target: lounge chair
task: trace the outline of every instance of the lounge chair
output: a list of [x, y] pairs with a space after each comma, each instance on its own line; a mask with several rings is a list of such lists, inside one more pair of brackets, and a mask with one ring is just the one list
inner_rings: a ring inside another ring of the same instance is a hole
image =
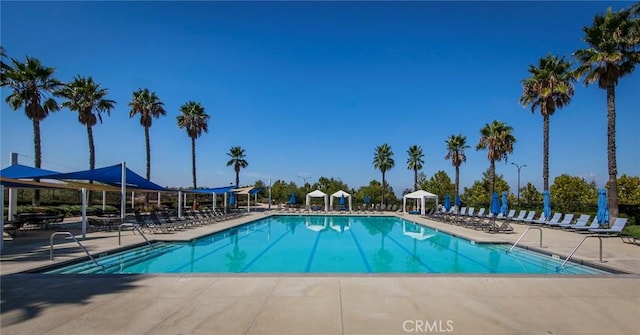
[[525, 223], [534, 224], [541, 224], [544, 222], [545, 222], [551, 218], [547, 218], [544, 212], [542, 213], [541, 213], [538, 219], [531, 218], [531, 219], [526, 218], [524, 221]]
[[[585, 227], [590, 219], [590, 215], [584, 214], [583, 214], [577, 219], [575, 224], [565, 223], [560, 223], [558, 226], [562, 228], [566, 228], [570, 229], [573, 227]], [[563, 222], [565, 221], [564, 219]]]
[[597, 217], [594, 217], [590, 225], [578, 226], [568, 227], [576, 231], [581, 232], [587, 232], [589, 231], [587, 230], [600, 228], [600, 224], [598, 221]]
[[553, 225], [558, 224], [562, 216], [562, 213], [557, 212], [549, 219], [550, 218], [545, 218], [547, 219], [541, 221], [539, 220], [533, 221], [532, 223], [538, 224], [542, 224]]
[[520, 222], [533, 221], [536, 213], [535, 211], [530, 211], [525, 218], [521, 219], [517, 219], [517, 218], [512, 221]]
[[626, 224], [628, 220], [627, 218], [623, 218], [617, 217], [619, 218], [616, 218], [611, 228], [603, 228], [589, 229], [589, 232], [598, 234], [615, 235], [620, 235], [620, 234], [626, 225]]
[[520, 210], [520, 211], [517, 217], [513, 217], [513, 216], [508, 220], [517, 221], [523, 221], [527, 214], [527, 211], [525, 210]]
[[573, 220], [574, 214], [570, 214], [572, 213], [564, 215], [563, 220], [559, 222], [547, 222], [546, 224], [552, 227], [558, 227], [562, 225], [563, 224], [570, 224]]

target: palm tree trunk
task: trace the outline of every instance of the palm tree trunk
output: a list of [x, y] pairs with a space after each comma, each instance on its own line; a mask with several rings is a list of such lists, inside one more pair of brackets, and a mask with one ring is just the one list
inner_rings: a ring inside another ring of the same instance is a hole
[[414, 169], [414, 191], [417, 191], [418, 189], [418, 170], [416, 169]]
[[382, 187], [381, 202], [381, 206], [384, 206], [384, 202], [385, 184], [385, 173], [383, 170], [382, 175]]
[[607, 88], [607, 136], [608, 169], [609, 176], [608, 187], [608, 196], [609, 214], [612, 219], [618, 217], [618, 201], [617, 178], [616, 146], [615, 139], [616, 133], [615, 124], [616, 120], [615, 101], [615, 86], [612, 85]]
[[[40, 125], [40, 121], [34, 117], [33, 121], [34, 141], [34, 146], [35, 160], [34, 164], [36, 168], [41, 168], [41, 146]], [[34, 206], [40, 206], [40, 189], [34, 189], [32, 204]], [[36, 183], [40, 181], [39, 179], [35, 179]]]
[[490, 192], [489, 196], [492, 197], [494, 192], [495, 192], [495, 162], [496, 161], [492, 160], [490, 162]]
[[[194, 191], [197, 187], [196, 178], [196, 146], [195, 137], [191, 137], [192, 147], [192, 175], [193, 185]], [[194, 210], [196, 206], [197, 205], [196, 201], [196, 197], [194, 195], [193, 206]]]
[[548, 164], [549, 156], [549, 119], [550, 119], [548, 114], [544, 114], [543, 117], [543, 185], [544, 191], [549, 191], [549, 168]]
[[459, 193], [459, 166], [455, 166], [455, 195], [458, 195]]
[[[89, 150], [90, 158], [89, 156], [90, 164], [90, 170], [94, 170], [95, 168], [95, 150], [93, 134], [91, 126], [87, 125], [87, 131], [89, 146]], [[88, 200], [87, 202], [89, 206], [92, 204], [93, 196], [91, 191], [89, 191], [87, 195], [88, 196]], [[88, 181], [91, 185], [94, 181]]]
[[[144, 126], [144, 130], [145, 134], [146, 154], [146, 179], [150, 181], [150, 146], [149, 131], [149, 127]], [[148, 206], [149, 202], [149, 195], [148, 191], [145, 195], [145, 206]]]
[[239, 177], [240, 167], [238, 166], [235, 167], [236, 178], [235, 182], [236, 184], [236, 188], [238, 188], [239, 184]]

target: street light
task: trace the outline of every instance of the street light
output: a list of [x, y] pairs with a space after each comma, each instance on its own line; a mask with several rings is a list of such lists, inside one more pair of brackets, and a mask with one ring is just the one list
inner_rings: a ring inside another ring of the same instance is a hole
[[526, 167], [526, 164], [520, 165], [517, 164], [513, 162], [511, 164], [517, 167], [517, 199], [518, 209], [520, 209], [520, 204], [519, 200], [520, 194], [520, 172], [521, 168]]

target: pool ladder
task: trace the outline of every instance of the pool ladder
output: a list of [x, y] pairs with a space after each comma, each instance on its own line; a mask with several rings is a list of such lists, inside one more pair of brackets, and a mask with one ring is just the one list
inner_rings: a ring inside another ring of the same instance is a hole
[[542, 247], [542, 229], [539, 227], [528, 227], [507, 252], [511, 252], [524, 237], [531, 229], [535, 229], [539, 230], [540, 234], [539, 237], [540, 235], [539, 245], [541, 249]]
[[556, 271], [558, 271], [564, 267], [564, 266], [570, 259], [575, 253], [585, 240], [589, 238], [598, 238], [599, 240], [599, 259], [601, 263], [604, 263], [602, 256], [602, 237], [597, 235], [588, 235], [590, 236], [585, 236], [580, 242], [572, 251], [566, 259], [565, 259], [561, 265], [556, 268]]
[[131, 223], [124, 223], [119, 225], [118, 230], [118, 245], [121, 245], [121, 231], [122, 227], [130, 227], [134, 229], [134, 235], [137, 230], [146, 242], [148, 246], [152, 244], [151, 243], [146, 237], [140, 228], [141, 227], [137, 224]]
[[98, 263], [95, 259], [82, 244], [73, 234], [67, 231], [66, 232], [63, 231], [59, 232], [53, 232], [50, 238], [50, 261], [53, 261], [54, 257], [53, 256], [53, 245], [54, 237], [60, 235], [65, 235], [72, 238], [81, 248], [96, 266], [102, 267], [104, 270], [104, 266]]

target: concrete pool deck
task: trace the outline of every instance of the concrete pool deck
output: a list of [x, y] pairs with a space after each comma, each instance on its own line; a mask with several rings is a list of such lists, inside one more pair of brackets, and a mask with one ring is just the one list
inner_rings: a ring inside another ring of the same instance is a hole
[[[6, 241], [0, 263], [1, 278], [0, 333], [5, 334], [382, 334], [436, 333], [477, 334], [640, 334], [640, 247], [624, 243], [618, 238], [606, 238], [603, 242], [604, 265], [630, 274], [594, 276], [449, 275], [256, 275], [230, 274], [122, 275], [94, 276], [25, 274], [20, 272], [51, 264], [49, 260], [49, 232], [29, 232], [13, 241]], [[514, 242], [528, 226], [514, 224], [515, 234], [490, 234], [407, 215], [399, 217], [477, 241]], [[565, 257], [585, 235], [543, 228], [543, 251]], [[264, 213], [254, 213], [240, 218], [171, 234], [148, 235], [153, 239], [164, 240], [190, 239], [264, 217]], [[93, 232], [82, 242], [93, 255], [117, 248], [117, 232]], [[85, 255], [73, 242], [61, 238], [55, 242], [55, 264]], [[588, 239], [574, 257], [590, 263], [598, 263], [598, 239]], [[143, 238], [126, 231], [123, 235], [122, 246], [138, 245]], [[534, 249], [539, 243], [537, 232], [531, 232], [521, 243]]]

